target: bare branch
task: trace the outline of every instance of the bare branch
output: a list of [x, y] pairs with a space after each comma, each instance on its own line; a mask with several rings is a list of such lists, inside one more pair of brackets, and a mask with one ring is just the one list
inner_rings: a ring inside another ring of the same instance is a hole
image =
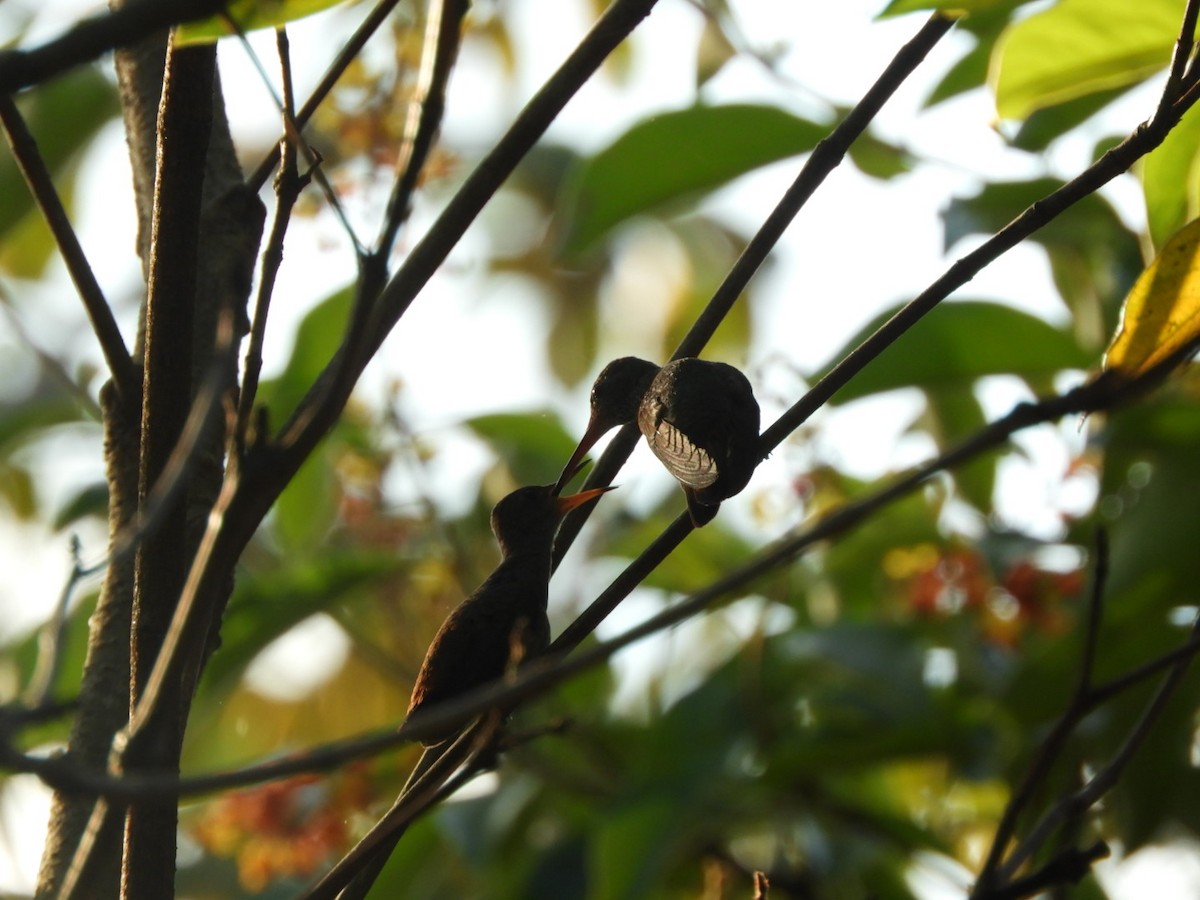
[[1169, 115], [1169, 107], [1178, 100], [1187, 82], [1186, 78], [1188, 65], [1193, 56], [1197, 18], [1200, 11], [1200, 0], [1189, 0], [1183, 14], [1180, 30], [1175, 45], [1167, 80], [1160, 99], [1158, 115]]
[[[146, 511], [153, 486], [160, 482], [185, 430], [189, 404], [180, 400], [193, 396], [192, 367], [203, 180], [212, 125], [215, 46], [179, 48], [171, 43], [168, 52], [159, 123], [158, 171], [155, 184], [152, 247], [146, 308], [145, 380], [143, 390], [141, 467], [139, 477], [139, 510]], [[136, 704], [149, 680], [172, 619], [193, 544], [188, 531], [186, 503], [177, 501], [163, 512], [159, 526], [148, 534], [138, 553], [131, 654], [131, 702]], [[171, 896], [174, 882], [174, 835], [177, 819], [176, 799], [165, 797], [156, 802], [131, 806], [127, 815], [121, 892], [132, 897]], [[127, 770], [146, 768], [177, 772], [186, 706], [178, 679], [168, 686], [169, 698], [152, 725], [131, 736], [121, 752], [121, 767]], [[201, 635], [188, 654], [201, 654], [206, 635]]]
[[276, 204], [271, 230], [262, 253], [262, 263], [258, 294], [246, 352], [236, 434], [239, 456], [244, 452], [251, 415], [256, 397], [262, 365], [262, 352], [271, 300], [279, 270], [283, 261], [283, 246], [295, 204], [308, 181], [310, 174], [298, 174], [296, 156], [296, 137], [287, 123], [294, 121], [294, 100], [289, 43], [286, 30], [281, 28], [275, 33], [282, 78], [282, 97], [281, 110], [285, 135], [280, 144], [281, 165], [275, 182]]
[[84, 567], [80, 557], [81, 548], [79, 538], [73, 535], [70, 542], [72, 564], [70, 573], [61, 591], [53, 613], [39, 633], [37, 662], [25, 693], [25, 702], [32, 712], [53, 706], [51, 695], [62, 667], [62, 660], [67, 633], [68, 613], [73, 595], [80, 582], [102, 570], [103, 566], [97, 567]]
[[396, 165], [397, 177], [386, 210], [384, 223], [372, 255], [377, 261], [382, 277], [398, 231], [410, 214], [412, 197], [434, 142], [444, 114], [446, 87], [461, 44], [461, 25], [469, 4], [463, 0], [434, 0], [429, 5], [420, 73], [414, 95], [410, 100], [403, 139]]
[[80, 22], [59, 37], [39, 47], [28, 50], [13, 49], [0, 52], [0, 95], [8, 95], [40, 82], [119, 47], [127, 46], [174, 25], [198, 20], [213, 15], [224, 7], [226, 0], [177, 0], [168, 4], [157, 0], [139, 0]]
[[[958, 466], [997, 446], [1019, 430], [1069, 415], [1115, 408], [1156, 385], [1195, 347], [1186, 348], [1136, 378], [1126, 380], [1103, 376], [1065, 394], [1049, 397], [1036, 404], [1022, 404], [979, 434], [871, 494], [833, 510], [818, 521], [782, 537], [752, 560], [700, 591], [612, 639], [567, 656], [578, 641], [565, 632], [546, 654], [523, 665], [514, 679], [486, 685], [422, 714], [418, 721], [361, 737], [322, 745], [300, 755], [231, 772], [177, 779], [131, 773], [120, 778], [83, 772], [56, 759], [32, 758], [17, 754], [10, 745], [0, 745], [0, 766], [35, 774], [57, 789], [131, 800], [165, 791], [188, 795], [226, 789], [308, 772], [330, 770], [348, 761], [375, 755], [400, 745], [444, 732], [494, 708], [512, 708], [588, 668], [601, 664], [626, 647], [695, 615], [818, 543], [845, 532], [882, 507], [910, 493], [939, 472]], [[1200, 637], [1131, 673], [1095, 689], [1092, 696], [1103, 700], [1113, 695], [1112, 684], [1124, 689], [1133, 684], [1132, 675], [1142, 680], [1200, 648]], [[686, 513], [663, 536], [687, 522]], [[624, 573], [609, 590], [625, 580]]]
[[35, 140], [11, 97], [0, 95], [0, 118], [10, 147], [24, 177], [55, 239], [91, 322], [118, 393], [123, 397], [132, 400], [140, 395], [141, 379], [127, 349], [109, 305], [84, 253], [53, 183], [52, 176], [39, 151]]
[[[400, 0], [380, 0], [341, 49], [306, 102], [293, 118], [296, 128], [302, 130], [316, 110], [332, 90], [346, 69], [357, 57], [369, 39], [397, 6]], [[246, 181], [256, 190], [262, 187], [271, 171], [280, 160], [280, 143], [269, 153]], [[286, 127], [281, 141], [287, 138], [289, 133]]]

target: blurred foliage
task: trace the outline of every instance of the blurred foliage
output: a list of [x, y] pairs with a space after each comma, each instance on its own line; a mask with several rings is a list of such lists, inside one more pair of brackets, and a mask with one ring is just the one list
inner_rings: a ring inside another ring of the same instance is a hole
[[[1106, 526], [1112, 549], [1095, 677], [1114, 678], [1181, 644], [1200, 580], [1194, 512], [1200, 505], [1200, 376], [1189, 370], [1137, 405], [1077, 423], [1088, 445], [1046, 480], [1051, 491], [1082, 485], [1096, 496], [1042, 534], [1021, 534], [1003, 521], [995, 497], [1003, 466], [1021, 458], [1011, 447], [989, 454], [895, 502], [662, 641], [661, 658], [590, 670], [520, 710], [497, 778], [414, 824], [390, 861], [374, 896], [527, 898], [748, 897], [754, 870], [768, 873], [775, 897], [913, 897], [912, 872], [944, 856], [973, 871], [1038, 743], [1062, 713], [1077, 685], [1095, 528]], [[432, 428], [412, 417], [404, 384], [387, 385], [381, 399], [363, 391], [288, 488], [250, 545], [188, 728], [185, 769], [211, 772], [400, 722], [425, 646], [443, 618], [493, 567], [499, 555], [487, 523], [490, 505], [512, 486], [553, 480], [577, 435], [550, 407], [492, 412]], [[749, 238], [704, 202], [728, 183], [767, 164], [811, 152], [834, 119], [764, 104], [720, 104], [698, 93], [725, 67], [750, 53], [729, 3], [709, 0], [694, 64], [697, 103], [638, 121], [590, 153], [555, 137], [532, 151], [480, 221], [480, 281], [521, 278], [546, 315], [546, 369], [578, 394], [605, 361], [629, 353], [666, 359]], [[1063, 309], [1053, 323], [1021, 310], [1020, 286], [997, 300], [955, 298], [923, 320], [832, 399], [835, 408], [907, 388], [924, 400], [908, 429], [940, 451], [986, 424], [979, 381], [1003, 375], [1035, 394], [1051, 391], [1064, 373], [1094, 369], [1152, 247], [1161, 247], [1197, 213], [1198, 118], [1194, 112], [1139, 169], [1149, 233], [1137, 233], [1103, 195], [1086, 197], [1031, 239], [1045, 254]], [[884, 16], [937, 8], [961, 13], [962, 53], [926, 97], [930, 107], [987, 85], [1019, 151], [1043, 157], [1169, 58], [1179, 1], [1064, 0], [1026, 16], [1020, 0], [892, 0]], [[359, 766], [197, 800], [183, 818], [199, 852], [178, 878], [188, 896], [289, 897], [365, 831], [405, 778], [415, 747]], [[816, 452], [798, 462], [790, 447], [777, 453], [785, 484], [758, 489], [776, 512], [747, 522], [727, 515], [689, 536], [615, 617], [623, 624], [701, 588], [753, 557], [786, 522], [810, 522], [881, 487]], [[1079, 824], [1080, 837], [1118, 841], [1125, 849], [1200, 832], [1200, 781], [1195, 764], [1197, 681], [1192, 675], [1104, 806]], [[84, 426], [97, 447], [88, 375], [69, 360], [0, 403], [0, 495], [11, 518], [82, 527], [105, 513], [104, 486], [85, 483], [49, 504], [29, 460], [65, 426]], [[419, 32], [399, 19], [386, 46], [353, 65], [312, 129], [347, 199], [390, 172], [418, 57]], [[674, 487], [660, 498], [608, 496], [553, 588], [555, 622], [596, 594], [604, 577], [637, 556], [684, 505]], [[117, 109], [109, 80], [86, 68], [18, 98], [67, 199], [76, 160]], [[292, 344], [257, 396], [271, 434], [291, 417], [340, 343], [354, 294], [347, 286], [297, 314]], [[1095, 710], [1077, 729], [1039, 794], [1048, 803], [1104, 764], [1127, 738], [1147, 703], [1149, 683]], [[943, 211], [944, 248], [995, 232], [1062, 182], [1048, 174], [1019, 181], [981, 180], [974, 195], [954, 197]], [[42, 277], [52, 253], [10, 157], [0, 156], [0, 270], [7, 279]], [[480, 9], [466, 30], [507, 90], [520, 52], [503, 11]], [[289, 693], [318, 664], [301, 653], [262, 672], [274, 648], [312, 620], [332, 625], [341, 641], [305, 692]], [[72, 603], [53, 696], [69, 698], [80, 677], [93, 598], [89, 585]], [[754, 287], [718, 330], [705, 355], [746, 365], [757, 344]], [[901, 178], [929, 162], [870, 134], [849, 155], [857, 169], [877, 179]], [[20, 696], [44, 652], [28, 633], [0, 648], [5, 701]], [[435, 198], [481, 150], [474, 140], [440, 146], [423, 189]], [[830, 371], [895, 311], [863, 324], [809, 379]], [[65, 740], [66, 719], [23, 732], [26, 748]], [[602, 76], [623, 84], [639, 50], [624, 49]], [[463, 445], [487, 455], [486, 472], [459, 465]], [[440, 502], [428, 485], [452, 480], [456, 500]], [[1104, 896], [1091, 878], [1078, 896]], [[770, 68], [770, 49], [752, 55]]]

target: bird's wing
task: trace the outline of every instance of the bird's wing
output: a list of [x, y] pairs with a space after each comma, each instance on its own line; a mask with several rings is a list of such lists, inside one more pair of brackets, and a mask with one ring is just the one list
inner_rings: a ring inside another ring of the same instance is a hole
[[685, 486], [695, 489], [701, 489], [711, 486], [719, 476], [718, 466], [711, 454], [691, 441], [685, 434], [668, 421], [660, 419], [653, 433], [647, 435], [648, 442], [656, 456], [673, 476]]

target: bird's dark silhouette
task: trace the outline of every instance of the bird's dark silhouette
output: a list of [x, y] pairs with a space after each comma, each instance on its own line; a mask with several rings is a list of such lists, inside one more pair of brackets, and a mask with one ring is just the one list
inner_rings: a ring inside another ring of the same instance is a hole
[[721, 502], [743, 490], [760, 460], [758, 445], [760, 414], [750, 383], [739, 370], [727, 364], [688, 357], [674, 360], [661, 367], [637, 357], [624, 357], [607, 364], [594, 382], [590, 399], [591, 413], [586, 431], [559, 480], [559, 488], [572, 477], [581, 459], [602, 435], [614, 427], [636, 421], [653, 452], [683, 488], [693, 524], [701, 528], [715, 516]]
[[[563, 516], [570, 510], [597, 497], [612, 488], [589, 489], [567, 497], [559, 497], [559, 485], [521, 487], [502, 498], [492, 511], [491, 522], [503, 559], [479, 587], [450, 613], [432, 640], [412, 689], [408, 718], [501, 677], [522, 660], [543, 652], [550, 641], [547, 607], [553, 537]], [[304, 900], [361, 900], [366, 897], [404, 831], [412, 813], [410, 790], [464, 729], [459, 724], [421, 738], [426, 749], [397, 800], [358, 845], [303, 896]]]
[[[607, 488], [587, 490], [567, 497], [557, 497], [557, 485], [527, 486], [508, 494], [493, 508], [491, 522], [503, 559], [482, 584], [450, 613], [432, 640], [412, 689], [408, 717], [504, 675], [511, 665], [542, 652], [549, 644], [549, 623], [547, 617], [548, 582], [551, 574], [551, 550], [556, 527], [566, 512], [601, 495]], [[443, 742], [460, 729], [456, 728], [422, 739], [427, 747]]]

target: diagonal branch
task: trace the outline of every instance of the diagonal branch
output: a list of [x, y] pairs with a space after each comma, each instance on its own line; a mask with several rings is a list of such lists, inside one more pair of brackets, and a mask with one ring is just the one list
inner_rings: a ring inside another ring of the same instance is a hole
[[419, 77], [414, 96], [410, 99], [402, 143], [397, 162], [397, 177], [386, 209], [384, 223], [373, 253], [383, 270], [399, 230], [410, 214], [412, 198], [444, 116], [446, 88], [461, 45], [461, 25], [469, 4], [464, 0], [432, 0], [429, 6]]
[[65, 264], [85, 307], [119, 396], [128, 400], [138, 397], [141, 391], [140, 375], [130, 356], [109, 305], [98, 283], [53, 183], [52, 176], [39, 151], [35, 140], [11, 97], [0, 95], [0, 119], [15, 159], [61, 251]]
[[[803, 165], [795, 180], [745, 248], [671, 357], [697, 356], [707, 343], [796, 216], [816, 190], [842, 161], [852, 144], [861, 136], [884, 105], [916, 69], [935, 45], [952, 27], [954, 19], [936, 13], [928, 19], [917, 34], [901, 48], [864, 96], [826, 138], [819, 142]], [[588, 488], [609, 485], [636, 445], [639, 432], [635, 425], [623, 427], [610, 443], [593, 468], [583, 487]], [[595, 507], [584, 507], [570, 513], [560, 528], [556, 540], [554, 556], [555, 567], [561, 561]]]
[[[357, 58], [369, 39], [398, 5], [399, 0], [380, 0], [343, 46], [302, 107], [294, 114], [293, 121], [297, 131], [302, 131], [306, 124], [346, 70]], [[276, 145], [247, 179], [247, 184], [256, 190], [261, 188], [272, 170], [280, 160], [280, 144]], [[290, 136], [286, 125], [280, 141]]]

